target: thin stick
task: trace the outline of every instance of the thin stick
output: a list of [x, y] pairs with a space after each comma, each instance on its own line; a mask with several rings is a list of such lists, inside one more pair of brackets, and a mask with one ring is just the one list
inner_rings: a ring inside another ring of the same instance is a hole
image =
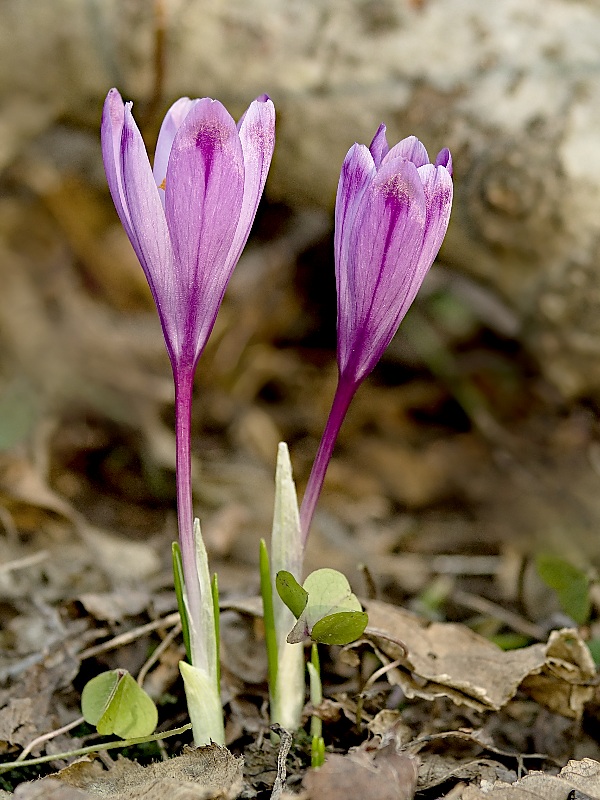
[[386, 673], [399, 666], [403, 663], [403, 659], [398, 659], [379, 668], [371, 674], [371, 676], [367, 679], [361, 692], [361, 695], [364, 696], [366, 690], [372, 686], [378, 679], [386, 674]]
[[0, 566], [0, 574], [20, 570], [34, 566], [48, 559], [50, 553], [46, 550], [42, 550], [35, 553], [6, 563]]
[[180, 621], [175, 626], [165, 637], [145, 663], [141, 668], [136, 679], [139, 686], [142, 687], [147, 674], [150, 669], [167, 649], [182, 630], [181, 621]]
[[293, 737], [291, 733], [276, 723], [270, 726], [275, 733], [280, 736], [280, 747], [277, 759], [277, 774], [273, 786], [270, 800], [279, 800], [284, 790], [287, 776], [286, 763], [287, 756], [291, 747]]
[[517, 614], [502, 606], [477, 595], [457, 589], [450, 594], [451, 599], [459, 605], [492, 617], [505, 624], [513, 630], [526, 636], [541, 641], [545, 640], [546, 635], [543, 629], [539, 626], [530, 622]]
[[180, 621], [179, 612], [175, 612], [163, 618], [146, 624], [132, 630], [119, 635], [108, 641], [91, 647], [83, 651], [79, 655], [79, 659], [84, 660], [90, 658], [96, 655], [119, 647], [134, 641], [147, 633], [163, 628], [168, 628], [174, 626]]
[[102, 743], [62, 753], [49, 755], [22, 761], [18, 761], [0, 763], [0, 774], [7, 771], [25, 766], [30, 766], [57, 760], [62, 760], [75, 756], [84, 755], [95, 752], [119, 748], [161, 740], [183, 733], [191, 729], [191, 722], [176, 729], [145, 737]]
[[58, 736], [71, 730], [84, 722], [84, 717], [80, 717], [58, 729], [56, 729], [40, 736], [30, 742], [21, 753], [15, 761], [19, 762], [23, 761], [30, 752], [37, 746]]

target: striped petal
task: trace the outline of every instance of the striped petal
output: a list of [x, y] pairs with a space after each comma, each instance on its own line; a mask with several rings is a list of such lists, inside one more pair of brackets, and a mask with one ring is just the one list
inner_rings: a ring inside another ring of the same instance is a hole
[[172, 250], [164, 212], [142, 138], [131, 112], [131, 104], [126, 104], [124, 112], [124, 119], [120, 147], [120, 158], [123, 192], [131, 227], [127, 232], [145, 273], [157, 306], [170, 355], [177, 350], [178, 333], [177, 318], [179, 311], [176, 292]]
[[388, 161], [400, 157], [406, 158], [418, 167], [422, 166], [429, 163], [429, 157], [426, 149], [417, 137], [411, 136], [402, 140], [390, 149], [384, 161]]
[[416, 280], [420, 286], [426, 274], [438, 253], [448, 228], [453, 198], [453, 184], [450, 172], [445, 166], [436, 166], [429, 164], [419, 168], [418, 172], [423, 185], [426, 207], [426, 220], [424, 240], [417, 268]]
[[243, 154], [244, 170], [243, 196], [239, 218], [234, 238], [228, 255], [226, 268], [231, 271], [235, 266], [247, 241], [263, 191], [270, 165], [275, 143], [275, 111], [273, 103], [265, 94], [252, 102], [237, 126]]
[[[349, 151], [343, 163], [336, 197], [334, 245], [338, 310], [338, 336], [344, 339], [349, 326], [340, 322], [349, 318], [354, 301], [355, 290], [351, 278], [352, 272], [348, 266], [352, 257], [350, 250], [353, 245], [351, 233], [355, 230], [357, 217], [361, 209], [365, 194], [371, 185], [376, 173], [374, 161], [369, 149], [363, 145], [355, 144]], [[345, 350], [346, 342], [340, 346]]]
[[220, 102], [204, 98], [193, 106], [181, 124], [173, 141], [166, 176], [165, 210], [177, 271], [174, 291], [185, 300], [185, 317], [178, 322], [185, 334], [181, 356], [186, 362], [195, 363], [205, 345], [215, 320], [231, 269], [228, 258], [237, 228], [243, 199], [244, 165], [242, 148], [235, 122]]
[[389, 151], [389, 147], [386, 136], [386, 126], [382, 123], [379, 127], [369, 147], [369, 149], [373, 157], [374, 162], [377, 168], [379, 168], [383, 159]]
[[346, 319], [339, 322], [338, 355], [339, 367], [342, 374], [349, 368], [357, 382], [363, 379], [373, 368], [389, 343], [409, 305], [406, 300], [410, 293], [419, 257], [422, 251], [426, 212], [425, 193], [417, 170], [412, 162], [401, 159], [384, 162], [365, 195], [363, 206], [352, 232], [348, 254], [348, 296], [346, 308]]
[[130, 240], [132, 239], [131, 221], [127, 207], [123, 187], [123, 181], [121, 169], [121, 141], [124, 122], [124, 103], [118, 91], [113, 88], [108, 93], [103, 108], [101, 127], [101, 144], [103, 160], [109, 188], [116, 210]]

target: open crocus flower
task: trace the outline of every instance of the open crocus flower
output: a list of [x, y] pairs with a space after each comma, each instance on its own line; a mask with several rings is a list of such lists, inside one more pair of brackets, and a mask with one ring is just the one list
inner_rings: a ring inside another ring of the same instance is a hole
[[223, 724], [218, 685], [214, 631], [206, 621], [212, 616], [212, 604], [199, 529], [194, 535], [191, 482], [190, 431], [193, 377], [196, 365], [212, 330], [228, 282], [249, 235], [269, 169], [274, 146], [275, 111], [271, 100], [263, 95], [251, 103], [238, 125], [218, 100], [181, 98], [169, 109], [161, 127], [152, 168], [139, 130], [133, 118], [131, 102], [124, 104], [117, 90], [112, 88], [105, 101], [101, 129], [102, 154], [110, 191], [118, 214], [145, 273], [157, 307], [173, 371], [175, 387], [177, 497], [179, 535], [185, 590], [185, 616], [188, 622], [192, 666], [182, 668], [196, 743], [223, 742]]
[[209, 337], [228, 281], [248, 238], [265, 182], [273, 153], [275, 116], [273, 104], [265, 95], [252, 102], [238, 125], [220, 102], [206, 98], [194, 100], [180, 98], [168, 111], [159, 133], [153, 170], [150, 165], [143, 140], [132, 115], [132, 103], [124, 104], [117, 90], [112, 88], [105, 101], [101, 131], [103, 160], [112, 197], [118, 214], [143, 268], [156, 303], [171, 361], [175, 370], [186, 370], [195, 365]]
[[354, 393], [362, 381], [373, 369], [393, 337], [416, 295], [441, 246], [449, 221], [453, 192], [451, 156], [446, 148], [439, 153], [434, 164], [430, 163], [426, 149], [416, 137], [408, 137], [389, 149], [385, 133], [385, 126], [381, 124], [369, 148], [357, 143], [350, 149], [343, 163], [336, 200], [335, 227], [335, 260], [338, 303], [338, 384], [332, 407], [302, 503], [301, 526], [305, 543], [310, 524], [339, 429]]

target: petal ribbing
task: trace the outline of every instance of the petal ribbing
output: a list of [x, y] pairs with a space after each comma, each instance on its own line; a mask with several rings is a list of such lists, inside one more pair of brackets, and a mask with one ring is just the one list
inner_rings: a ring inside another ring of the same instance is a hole
[[411, 136], [402, 140], [390, 149], [385, 159], [386, 162], [395, 158], [402, 157], [407, 159], [418, 167], [422, 166], [429, 163], [429, 157], [426, 149], [416, 136]]
[[235, 122], [220, 102], [202, 98], [195, 104], [182, 123], [173, 142], [167, 171], [165, 209], [177, 270], [176, 291], [186, 298], [184, 319], [179, 322], [185, 333], [182, 358], [195, 363], [210, 336], [232, 267], [228, 262], [228, 256], [236, 231], [242, 203], [244, 172], [242, 149]]
[[103, 108], [101, 127], [101, 144], [103, 160], [109, 188], [116, 210], [129, 238], [132, 238], [131, 220], [126, 205], [121, 168], [121, 142], [124, 120], [124, 104], [118, 91], [113, 88], [108, 93]]
[[351, 235], [365, 194], [371, 184], [376, 172], [372, 155], [366, 146], [355, 144], [349, 151], [343, 163], [337, 193], [335, 211], [335, 230], [334, 247], [336, 255], [336, 276], [338, 307], [338, 319], [343, 318], [352, 302], [353, 289], [349, 283], [349, 271], [348, 266]]
[[379, 127], [369, 147], [371, 153], [376, 167], [379, 168], [383, 159], [389, 151], [389, 147], [386, 136], [386, 126], [382, 123]]
[[243, 154], [244, 170], [244, 183], [242, 204], [235, 234], [227, 260], [232, 270], [239, 258], [248, 238], [265, 184], [275, 144], [275, 111], [273, 103], [266, 95], [262, 95], [250, 105], [238, 124], [239, 135]]
[[174, 289], [173, 255], [163, 209], [141, 135], [131, 113], [131, 104], [126, 104], [120, 147], [120, 160], [124, 197], [132, 228], [127, 232], [145, 273], [157, 306], [170, 356], [177, 351], [178, 334], [177, 317], [178, 311]]
[[403, 300], [409, 293], [422, 249], [426, 214], [425, 196], [418, 172], [413, 163], [404, 159], [395, 159], [382, 165], [365, 194], [360, 213], [351, 232], [347, 263], [347, 300], [345, 306], [340, 305], [338, 324], [338, 363], [341, 374], [350, 372], [356, 381], [362, 380], [373, 368], [394, 334], [400, 320], [408, 307]]

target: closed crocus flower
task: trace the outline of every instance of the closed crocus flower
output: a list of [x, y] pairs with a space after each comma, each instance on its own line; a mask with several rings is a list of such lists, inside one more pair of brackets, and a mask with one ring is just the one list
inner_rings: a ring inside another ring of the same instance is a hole
[[336, 200], [334, 248], [338, 302], [338, 357], [339, 380], [332, 407], [302, 503], [301, 524], [305, 541], [337, 435], [352, 397], [361, 382], [373, 369], [393, 337], [416, 295], [441, 246], [449, 221], [453, 192], [451, 156], [447, 149], [442, 150], [432, 165], [425, 148], [416, 137], [408, 137], [389, 149], [385, 133], [385, 126], [381, 124], [369, 148], [357, 143], [350, 149], [343, 163]]

